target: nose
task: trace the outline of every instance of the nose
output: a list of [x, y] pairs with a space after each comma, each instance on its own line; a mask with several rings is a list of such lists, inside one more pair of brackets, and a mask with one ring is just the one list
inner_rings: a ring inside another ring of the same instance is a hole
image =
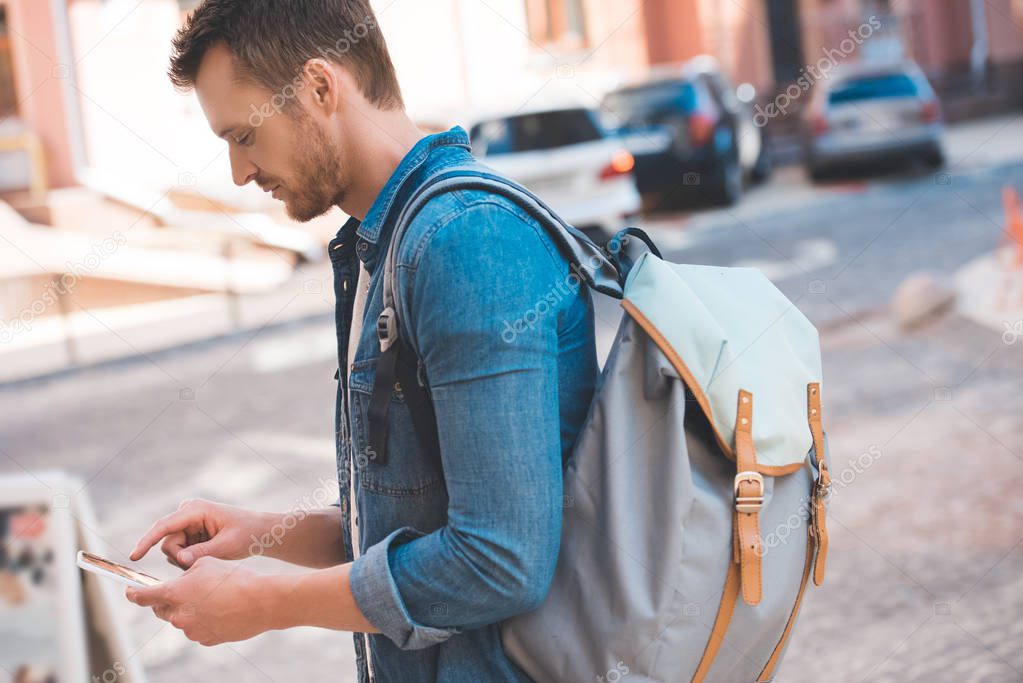
[[254, 179], [258, 171], [257, 167], [245, 158], [244, 154], [232, 145], [229, 151], [230, 162], [233, 182], [239, 186], [244, 186]]

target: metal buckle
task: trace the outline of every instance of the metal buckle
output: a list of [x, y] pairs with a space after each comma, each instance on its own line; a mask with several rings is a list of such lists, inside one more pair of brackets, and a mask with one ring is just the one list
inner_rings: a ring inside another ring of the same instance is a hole
[[377, 322], [377, 333], [380, 344], [381, 352], [386, 352], [397, 339], [397, 323], [394, 309], [388, 306], [379, 316]]
[[[757, 512], [762, 508], [764, 496], [764, 483], [763, 476], [759, 473], [755, 471], [744, 471], [738, 473], [734, 480], [734, 493], [736, 501], [736, 510], [739, 512]], [[739, 486], [742, 481], [752, 482], [759, 485], [759, 494], [751, 496], [740, 496]]]
[[819, 466], [818, 471], [818, 476], [814, 484], [814, 496], [821, 499], [826, 499], [829, 495], [831, 491], [831, 484], [830, 475], [826, 463], [821, 462]]

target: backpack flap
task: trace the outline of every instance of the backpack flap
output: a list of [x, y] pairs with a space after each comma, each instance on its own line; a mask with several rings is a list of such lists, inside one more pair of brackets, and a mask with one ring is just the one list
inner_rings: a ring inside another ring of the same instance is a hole
[[626, 282], [623, 307], [665, 353], [697, 399], [712, 426], [721, 449], [734, 461], [740, 389], [755, 397], [755, 418], [752, 422], [752, 438], [758, 472], [767, 476], [792, 473], [802, 466], [813, 443], [807, 401], [807, 385], [821, 382], [822, 372], [818, 330], [757, 268], [745, 268], [671, 264], [645, 252], [633, 267]]

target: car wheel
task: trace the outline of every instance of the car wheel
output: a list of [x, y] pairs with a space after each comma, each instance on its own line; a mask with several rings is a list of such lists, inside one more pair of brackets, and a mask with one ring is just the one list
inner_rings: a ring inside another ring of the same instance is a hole
[[936, 146], [925, 153], [923, 157], [924, 164], [933, 169], [941, 169], [946, 163], [944, 152], [941, 147]]
[[769, 180], [773, 169], [773, 162], [768, 141], [765, 136], [762, 140], [762, 146], [756, 162], [751, 171], [751, 180], [757, 184], [761, 184]]
[[817, 182], [826, 181], [829, 177], [828, 169], [820, 165], [811, 162], [806, 164], [805, 169], [806, 173], [812, 181]]
[[712, 196], [715, 203], [730, 206], [735, 204], [741, 197], [743, 189], [743, 174], [736, 150], [734, 148], [727, 156], [721, 160], [714, 174], [714, 184], [712, 190]]

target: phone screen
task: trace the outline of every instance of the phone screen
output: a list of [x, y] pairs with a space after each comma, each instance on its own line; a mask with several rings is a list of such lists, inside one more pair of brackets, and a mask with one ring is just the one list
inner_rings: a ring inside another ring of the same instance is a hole
[[146, 586], [155, 586], [162, 582], [159, 579], [111, 561], [89, 553], [80, 552], [80, 564], [88, 565], [104, 572], [115, 575], [127, 580], [139, 583]]

